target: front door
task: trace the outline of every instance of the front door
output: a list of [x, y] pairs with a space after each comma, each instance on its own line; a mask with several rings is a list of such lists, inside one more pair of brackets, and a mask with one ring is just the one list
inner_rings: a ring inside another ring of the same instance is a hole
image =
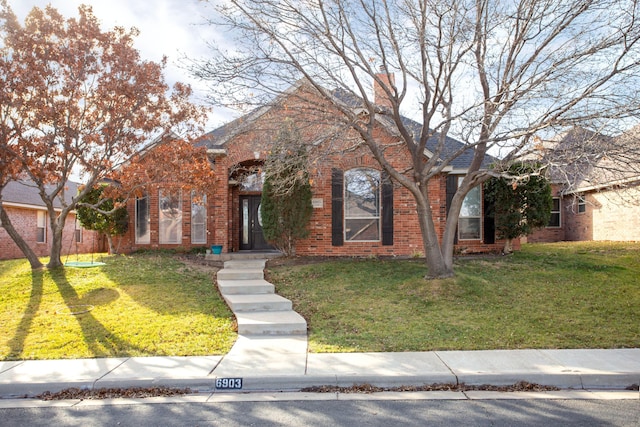
[[262, 250], [273, 249], [273, 247], [267, 243], [264, 237], [262, 229], [262, 222], [260, 213], [261, 195], [245, 195], [240, 197], [240, 250]]

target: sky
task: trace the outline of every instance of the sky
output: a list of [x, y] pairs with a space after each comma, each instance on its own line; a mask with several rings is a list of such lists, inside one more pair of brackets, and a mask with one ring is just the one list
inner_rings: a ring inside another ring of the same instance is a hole
[[[208, 52], [207, 42], [221, 43], [220, 32], [206, 23], [206, 17], [212, 13], [212, 7], [208, 2], [200, 0], [8, 0], [9, 4], [21, 23], [33, 7], [43, 8], [50, 4], [66, 17], [78, 17], [78, 5], [84, 4], [92, 6], [94, 15], [100, 20], [103, 31], [119, 25], [127, 29], [134, 27], [140, 29], [140, 34], [135, 40], [135, 47], [140, 51], [142, 59], [160, 62], [163, 56], [167, 56], [167, 66], [165, 70], [165, 78], [170, 85], [177, 81], [190, 84], [194, 90], [194, 102], [202, 103], [206, 94], [206, 88], [204, 84], [196, 80], [185, 70], [179, 67], [180, 57], [199, 58], [206, 57]], [[214, 107], [207, 125], [207, 131], [219, 126], [233, 119], [238, 113]]]

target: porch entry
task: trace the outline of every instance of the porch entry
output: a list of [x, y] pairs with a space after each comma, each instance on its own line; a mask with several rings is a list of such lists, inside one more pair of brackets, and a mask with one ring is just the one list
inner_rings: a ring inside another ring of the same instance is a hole
[[262, 221], [260, 213], [261, 195], [240, 195], [240, 250], [270, 250], [274, 248], [267, 243], [264, 237], [262, 227]]

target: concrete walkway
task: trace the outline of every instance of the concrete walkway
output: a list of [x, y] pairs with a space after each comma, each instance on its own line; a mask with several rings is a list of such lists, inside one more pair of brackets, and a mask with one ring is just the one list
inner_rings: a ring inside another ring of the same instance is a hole
[[[307, 353], [306, 322], [291, 310], [290, 302], [273, 294], [273, 286], [263, 279], [264, 260], [258, 265], [233, 262], [218, 272], [219, 288], [238, 318], [239, 338], [226, 356], [174, 357], [139, 357], [127, 358], [0, 362], [0, 398], [32, 396], [48, 391], [55, 392], [66, 388], [139, 387], [159, 386], [186, 387], [203, 392], [225, 392], [225, 385], [241, 386], [235, 391], [296, 391], [306, 387], [328, 385], [347, 387], [365, 383], [383, 387], [442, 383], [478, 385], [510, 385], [520, 381], [556, 386], [565, 389], [610, 389], [623, 390], [640, 384], [640, 349], [448, 351], [391, 353], [371, 353], [311, 354]], [[638, 392], [630, 391], [626, 394], [639, 398]]]
[[301, 376], [305, 374], [307, 350], [307, 325], [305, 319], [293, 310], [291, 301], [274, 293], [274, 285], [264, 280], [264, 271], [266, 260], [232, 260], [224, 262], [224, 268], [217, 273], [217, 285], [223, 297], [236, 317], [238, 328], [238, 339], [230, 351], [215, 369], [216, 377], [242, 377], [248, 372], [252, 372], [255, 377], [282, 375], [288, 376], [295, 375]]

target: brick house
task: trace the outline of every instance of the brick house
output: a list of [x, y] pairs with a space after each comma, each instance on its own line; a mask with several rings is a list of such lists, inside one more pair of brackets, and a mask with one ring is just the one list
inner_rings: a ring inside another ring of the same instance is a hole
[[[206, 195], [193, 194], [189, 189], [169, 191], [159, 187], [149, 188], [145, 195], [129, 201], [131, 223], [120, 247], [128, 251], [152, 248], [186, 249], [223, 245], [223, 252], [258, 251], [271, 249], [262, 234], [259, 210], [264, 162], [284, 120], [293, 120], [300, 132], [300, 138], [313, 144], [315, 153], [310, 175], [313, 195], [313, 214], [309, 225], [310, 236], [296, 244], [297, 255], [342, 256], [413, 256], [422, 254], [423, 247], [414, 200], [409, 191], [387, 178], [367, 148], [354, 142], [360, 140], [353, 131], [336, 132], [338, 127], [335, 111], [322, 103], [306, 85], [298, 83], [271, 105], [260, 108], [204, 135], [195, 144], [205, 147], [216, 177]], [[484, 202], [481, 188], [477, 187], [468, 194], [459, 220], [457, 250], [461, 252], [499, 251], [504, 243], [496, 242], [493, 221], [484, 216]], [[468, 150], [455, 159], [445, 172], [429, 182], [433, 211], [439, 234], [443, 234], [448, 202], [471, 161], [472, 151]], [[397, 141], [388, 118], [381, 114], [374, 131], [375, 137], [387, 142]], [[402, 147], [387, 148], [394, 167], [411, 169], [409, 157]], [[448, 149], [454, 151], [464, 146], [461, 142], [447, 137]], [[419, 135], [420, 125], [405, 118], [408, 126], [416, 129], [415, 135]]]
[[[37, 187], [28, 181], [10, 181], [3, 190], [2, 197], [3, 206], [15, 229], [38, 256], [49, 256], [51, 247], [51, 233], [47, 209], [39, 195]], [[66, 221], [63, 233], [62, 255], [96, 252], [104, 250], [103, 240], [96, 232], [83, 229], [75, 219], [75, 214], [71, 213]], [[25, 257], [22, 252], [7, 233], [4, 228], [0, 226], [0, 259], [13, 259]], [[68, 189], [66, 194], [70, 197], [77, 192], [78, 183], [68, 182]], [[56, 200], [54, 207], [58, 212], [60, 209], [60, 203]]]
[[[635, 128], [615, 138], [598, 135], [583, 129], [575, 129], [565, 134], [555, 142], [547, 155], [551, 157], [553, 166], [550, 171], [553, 195], [553, 207], [551, 219], [548, 226], [526, 237], [528, 242], [589, 241], [640, 241], [640, 162], [634, 161], [640, 128]], [[574, 150], [575, 144], [588, 144], [594, 147], [590, 155], [581, 150]]]

